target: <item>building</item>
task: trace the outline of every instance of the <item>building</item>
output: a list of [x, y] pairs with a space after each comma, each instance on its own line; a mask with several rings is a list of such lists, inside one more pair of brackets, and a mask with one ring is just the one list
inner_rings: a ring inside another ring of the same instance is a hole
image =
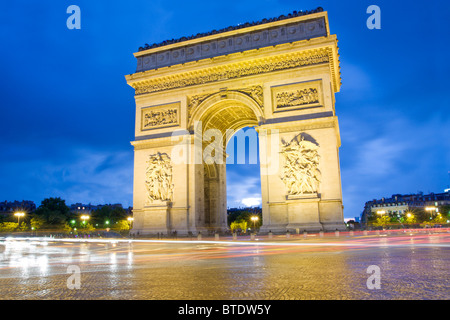
[[[134, 185], [133, 194], [134, 220], [132, 233], [147, 234], [167, 233], [190, 234], [210, 230], [227, 231], [226, 160], [226, 144], [235, 132], [246, 127], [255, 127], [258, 137], [260, 161], [262, 222], [261, 232], [283, 232], [294, 229], [312, 231], [345, 230], [339, 158], [340, 138], [335, 96], [340, 90], [341, 83], [337, 36], [331, 33], [327, 12], [317, 8], [230, 27], [141, 47], [134, 55], [136, 62], [135, 72], [125, 76], [127, 83], [133, 88], [136, 107], [134, 150]], [[210, 143], [213, 134], [215, 143]]]
[[93, 211], [97, 210], [97, 206], [96, 205], [77, 203], [70, 205], [70, 212], [76, 214], [86, 214], [90, 215]]
[[408, 195], [395, 194], [388, 198], [382, 198], [376, 201], [376, 199], [366, 202], [363, 212], [361, 215], [361, 223], [366, 224], [369, 216], [378, 212], [376, 211], [383, 211], [388, 214], [396, 214], [401, 215], [416, 209], [423, 209], [427, 207], [434, 206], [434, 207], [450, 205], [450, 189], [446, 189], [444, 193], [432, 193], [424, 195], [422, 191], [416, 194], [406, 194]]
[[6, 216], [18, 211], [29, 213], [33, 213], [36, 209], [36, 204], [32, 201], [27, 200], [17, 201], [9, 201], [5, 200], [4, 202], [0, 202], [0, 215], [2, 216]]
[[[106, 206], [111, 208], [112, 209], [118, 208], [123, 209], [123, 208], [122, 204], [118, 203], [119, 204], [102, 204], [96, 205], [88, 204], [76, 203], [70, 205], [70, 211], [75, 214], [85, 214], [89, 215], [94, 211], [98, 210]], [[132, 207], [129, 207], [126, 209], [127, 213], [131, 214], [132, 212]]]

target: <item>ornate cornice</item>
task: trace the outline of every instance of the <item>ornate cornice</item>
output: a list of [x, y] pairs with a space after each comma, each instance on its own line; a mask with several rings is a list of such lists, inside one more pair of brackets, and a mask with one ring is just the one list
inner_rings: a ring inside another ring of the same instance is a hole
[[329, 63], [332, 58], [332, 49], [328, 47], [315, 49], [256, 59], [248, 61], [240, 62], [206, 68], [189, 72], [183, 72], [178, 74], [145, 80], [137, 81], [129, 84], [135, 89], [135, 94], [138, 95], [203, 84], [255, 75], [301, 67], [325, 63]]

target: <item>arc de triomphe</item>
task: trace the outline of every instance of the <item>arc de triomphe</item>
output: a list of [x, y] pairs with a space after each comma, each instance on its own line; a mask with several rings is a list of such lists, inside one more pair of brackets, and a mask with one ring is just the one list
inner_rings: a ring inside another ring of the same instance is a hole
[[137, 59], [137, 71], [126, 76], [127, 83], [135, 89], [136, 115], [134, 150], [134, 215], [133, 232], [143, 235], [176, 231], [180, 234], [193, 233], [209, 230], [222, 231], [227, 228], [226, 175], [226, 155], [223, 151], [233, 132], [245, 127], [255, 127], [259, 137], [263, 224], [261, 231], [284, 232], [297, 229], [311, 231], [344, 229], [339, 159], [340, 135], [335, 109], [335, 93], [340, 91], [339, 55], [336, 36], [330, 34], [327, 13], [320, 8], [312, 11], [293, 13], [289, 15], [168, 41], [141, 48], [134, 55]]

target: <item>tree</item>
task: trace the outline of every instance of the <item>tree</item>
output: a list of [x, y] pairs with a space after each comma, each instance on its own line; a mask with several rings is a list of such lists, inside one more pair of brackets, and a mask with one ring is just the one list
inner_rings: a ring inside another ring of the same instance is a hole
[[247, 221], [243, 220], [245, 219], [239, 219], [241, 220], [234, 221], [230, 224], [230, 228], [232, 232], [234, 232], [240, 229], [241, 231], [245, 233], [247, 229]]
[[408, 213], [405, 217], [407, 218], [403, 220], [406, 222], [404, 223], [409, 224], [413, 224], [417, 223], [417, 219], [416, 218], [413, 214], [409, 214], [409, 215], [408, 217]]
[[[245, 228], [236, 227], [241, 229], [244, 231], [248, 228], [246, 227], [251, 225], [252, 229], [254, 224], [256, 229], [262, 225], [262, 217], [261, 213], [254, 213], [244, 209], [243, 210], [239, 210], [232, 212], [228, 214], [228, 223], [231, 230], [231, 225], [234, 221], [238, 223], [233, 225], [234, 226], [238, 225], [241, 223], [245, 221], [246, 223]], [[252, 216], [257, 216], [258, 220], [254, 223], [251, 219]]]
[[390, 223], [391, 218], [388, 215], [384, 215], [380, 217], [376, 219], [376, 220], [373, 224], [376, 226], [383, 227], [383, 228]]
[[447, 220], [444, 216], [443, 214], [437, 214], [431, 222], [433, 225], [436, 224], [445, 224]]
[[85, 232], [90, 232], [95, 230], [95, 228], [92, 224], [88, 223], [84, 224], [83, 225], [83, 229], [81, 229]]
[[42, 201], [40, 206], [36, 210], [34, 215], [39, 216], [44, 219], [46, 225], [62, 225], [65, 221], [71, 217], [71, 213], [69, 208], [65, 203], [65, 201], [58, 197], [59, 198], [47, 198]]
[[114, 229], [115, 229], [120, 232], [123, 231], [128, 231], [130, 228], [130, 223], [126, 220], [120, 220], [114, 225]]
[[21, 222], [19, 228], [20, 231], [24, 231], [28, 229], [28, 227], [26, 223], [25, 222]]
[[108, 205], [106, 205], [92, 212], [91, 217], [92, 220], [94, 224], [98, 224], [102, 226], [106, 226], [106, 221], [108, 221], [110, 226], [121, 220], [125, 219], [127, 215], [126, 210], [120, 207], [117, 207], [113, 208]]
[[66, 222], [64, 225], [63, 230], [66, 234], [70, 234], [68, 233], [72, 232], [72, 228], [69, 224], [69, 223]]
[[36, 216], [30, 219], [30, 225], [33, 230], [37, 230], [41, 228], [44, 225], [45, 221], [43, 218], [44, 217]]
[[443, 206], [439, 206], [439, 212], [445, 216], [445, 217], [449, 217], [450, 215], [450, 205], [441, 205]]
[[230, 227], [231, 231], [234, 232], [238, 230], [239, 228], [240, 230], [240, 223], [236, 221], [232, 221], [234, 222], [231, 222]]
[[10, 232], [14, 231], [18, 228], [19, 224], [14, 222], [4, 222], [0, 224], [0, 231], [5, 232]]

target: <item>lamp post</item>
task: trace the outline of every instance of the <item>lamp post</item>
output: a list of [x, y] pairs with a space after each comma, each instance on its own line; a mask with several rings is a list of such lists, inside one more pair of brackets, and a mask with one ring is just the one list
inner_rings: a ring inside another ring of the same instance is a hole
[[432, 213], [433, 211], [438, 212], [438, 209], [434, 206], [428, 206], [424, 208], [426, 209], [425, 210], [430, 212], [430, 221], [432, 218]]
[[253, 226], [255, 230], [256, 229], [255, 226], [256, 221], [260, 220], [259, 219], [259, 217], [257, 216], [253, 216], [250, 218], [253, 222]]
[[[382, 216], [387, 213], [386, 212], [385, 210], [377, 210], [376, 213], [381, 216]], [[384, 226], [385, 222], [384, 220], [385, 219], [381, 220], [381, 225], [383, 230], [385, 230]], [[379, 230], [375, 231], [378, 233], [376, 234], [379, 234]]]
[[14, 212], [14, 217], [15, 215], [18, 219], [18, 224], [20, 227], [20, 218], [25, 216], [25, 213], [23, 212], [16, 212], [15, 214]]
[[86, 220], [88, 220], [91, 218], [87, 215], [84, 215], [80, 216], [80, 219], [84, 220], [83, 221], [83, 225], [87, 224], [86, 223]]
[[128, 217], [127, 219], [130, 225], [130, 229], [131, 229], [133, 221], [134, 221], [134, 218], [132, 217]]

